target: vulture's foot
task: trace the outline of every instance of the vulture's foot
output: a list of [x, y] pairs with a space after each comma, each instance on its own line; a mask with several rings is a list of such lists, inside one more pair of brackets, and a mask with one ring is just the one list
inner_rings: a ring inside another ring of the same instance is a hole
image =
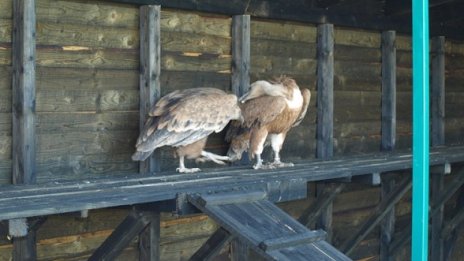
[[218, 164], [224, 165], [227, 164], [223, 161], [230, 161], [230, 157], [226, 156], [223, 156], [208, 152], [204, 151], [201, 152], [202, 157], [197, 159], [196, 158], [196, 162], [201, 162], [212, 161]]
[[293, 167], [294, 165], [294, 164], [290, 162], [288, 163], [278, 161], [274, 161], [274, 162], [267, 164], [267, 167], [270, 169], [280, 168]]
[[195, 173], [201, 171], [201, 169], [197, 168], [180, 168], [180, 167], [176, 169], [177, 172], [182, 173]]

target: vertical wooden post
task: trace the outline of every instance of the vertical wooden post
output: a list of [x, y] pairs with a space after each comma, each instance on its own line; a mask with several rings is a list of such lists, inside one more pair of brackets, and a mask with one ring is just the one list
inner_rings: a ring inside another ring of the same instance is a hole
[[[381, 36], [382, 42], [382, 93], [381, 104], [382, 108], [381, 135], [381, 151], [391, 151], [395, 149], [396, 135], [396, 50], [395, 43], [396, 35], [395, 31], [384, 31]], [[395, 211], [394, 206], [385, 216], [381, 223], [380, 240], [380, 260], [391, 260], [389, 253], [389, 249], [393, 234], [394, 234], [395, 220]], [[395, 187], [395, 183], [392, 177], [388, 175], [381, 175], [381, 195], [382, 199], [388, 196]]]
[[[146, 120], [149, 111], [160, 97], [160, 14], [160, 6], [147, 5], [140, 7], [140, 89], [140, 129], [142, 129]], [[159, 171], [160, 167], [157, 159], [157, 152], [155, 151], [148, 159], [140, 163], [140, 173], [151, 173]]]
[[[231, 81], [232, 91], [239, 97], [246, 93], [248, 91], [250, 84], [250, 29], [251, 23], [249, 15], [237, 15], [232, 17], [232, 76]], [[245, 261], [249, 259], [249, 248], [246, 243], [241, 242], [237, 239], [233, 239], [231, 243], [231, 256], [232, 260], [236, 260]], [[243, 153], [241, 162], [237, 164], [248, 164], [249, 162], [247, 153]]]
[[[332, 24], [323, 24], [318, 26], [317, 32], [317, 119], [317, 140], [316, 157], [322, 159], [330, 159], [333, 155], [333, 89], [334, 67], [334, 30]], [[324, 229], [327, 233], [327, 241], [331, 242], [332, 232], [332, 216], [333, 204], [331, 203], [322, 211], [316, 227]], [[325, 190], [323, 182], [317, 185], [317, 196], [323, 195]]]
[[[437, 146], [444, 145], [445, 143], [444, 121], [445, 113], [445, 57], [444, 52], [445, 38], [441, 36], [432, 38], [431, 48], [431, 105], [432, 135], [431, 146]], [[444, 217], [444, 205], [440, 204], [436, 213], [431, 218], [432, 225], [431, 228], [431, 260], [441, 261], [445, 259], [444, 254], [445, 245], [444, 240], [441, 235], [442, 233]], [[435, 173], [431, 172], [431, 193], [432, 201], [436, 201], [444, 188], [444, 172]]]
[[[160, 97], [160, 60], [161, 56], [160, 49], [160, 18], [161, 14], [159, 5], [146, 5], [140, 7], [140, 129], [142, 129], [146, 120], [149, 111]], [[159, 210], [153, 210], [153, 216], [145, 229], [140, 235], [139, 240], [140, 260], [158, 261], [160, 257], [160, 215]], [[148, 159], [140, 163], [140, 173], [152, 173], [160, 171], [159, 152], [155, 151]]]
[[232, 17], [232, 91], [239, 97], [244, 94], [248, 90], [250, 83], [250, 75], [249, 77], [250, 69], [250, 15], [237, 15]]
[[333, 155], [333, 89], [334, 67], [334, 33], [332, 24], [323, 24], [318, 26], [317, 32], [317, 116], [317, 158], [324, 159], [330, 159]]
[[[36, 162], [35, 155], [36, 147], [35, 124], [35, 66], [36, 52], [35, 48], [36, 38], [36, 25], [35, 4], [35, 0], [24, 0], [22, 1], [13, 1], [13, 25], [12, 48], [12, 65], [13, 69], [12, 86], [13, 90], [12, 97], [12, 123], [13, 129], [12, 134], [13, 138], [12, 143], [13, 147], [12, 154], [12, 184], [30, 184], [36, 182]], [[36, 233], [31, 229], [25, 236], [13, 237], [13, 260], [36, 260]], [[15, 224], [20, 226], [27, 226], [27, 222], [24, 218], [19, 225]], [[12, 223], [10, 229], [16, 225]]]

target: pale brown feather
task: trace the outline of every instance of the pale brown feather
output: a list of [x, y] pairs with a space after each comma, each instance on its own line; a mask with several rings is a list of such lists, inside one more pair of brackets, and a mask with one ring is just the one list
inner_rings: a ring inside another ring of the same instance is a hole
[[[185, 147], [200, 140], [204, 139], [213, 132], [218, 132], [222, 130], [231, 119], [239, 119], [241, 115], [237, 102], [237, 97], [232, 94], [227, 94], [219, 89], [209, 88], [195, 88], [179, 91], [175, 91], [161, 98], [150, 111], [148, 119], [138, 138], [136, 145], [137, 152], [133, 157], [134, 160], [143, 160], [142, 157], [148, 157], [147, 153], [152, 151], [159, 147], [164, 146]], [[200, 154], [203, 147], [199, 146], [193, 146], [197, 148], [201, 147]]]

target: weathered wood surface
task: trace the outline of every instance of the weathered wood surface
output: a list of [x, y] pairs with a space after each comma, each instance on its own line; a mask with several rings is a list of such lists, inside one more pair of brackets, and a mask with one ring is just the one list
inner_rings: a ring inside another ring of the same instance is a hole
[[[244, 173], [242, 168], [231, 168], [224, 172], [224, 169], [216, 171], [212, 170], [193, 175], [176, 175], [170, 174], [157, 177], [145, 177], [135, 176], [122, 178], [90, 179], [79, 182], [59, 183], [54, 185], [48, 184], [21, 187], [15, 186], [3, 186], [0, 195], [0, 219], [7, 219], [67, 212], [114, 206], [157, 201], [175, 198], [178, 192], [190, 192], [203, 191], [216, 188], [226, 189], [246, 185], [250, 187], [267, 188], [267, 182], [273, 180], [303, 179], [307, 181], [312, 181], [330, 178], [339, 178], [378, 172], [384, 172], [411, 168], [411, 153], [396, 153], [392, 154], [384, 154], [363, 156], [325, 161], [314, 161], [297, 164], [292, 168], [269, 171], [255, 171], [249, 174]], [[430, 164], [435, 165], [464, 161], [464, 153], [462, 147], [432, 148], [430, 156]], [[57, 200], [63, 202], [53, 207], [48, 206]]]
[[239, 97], [246, 93], [248, 91], [250, 83], [250, 16], [243, 15], [241, 16], [233, 16], [232, 35], [232, 73], [231, 86], [232, 92], [236, 94]]
[[[350, 260], [328, 244], [322, 241], [325, 236], [325, 232], [321, 231], [311, 231], [309, 230], [273, 204], [267, 200], [260, 197], [256, 198], [256, 195], [262, 195], [262, 192], [234, 192], [214, 195], [203, 195], [189, 194], [189, 201], [217, 221], [220, 225], [242, 241], [246, 243], [260, 254], [267, 259], [272, 258], [279, 260], [308, 260], [309, 256], [321, 260]], [[249, 200], [236, 200], [233, 202], [229, 202], [229, 195], [235, 198], [242, 197]], [[209, 204], [210, 196], [213, 203]], [[221, 199], [225, 200], [221, 204]]]
[[[38, 241], [37, 250], [37, 254], [38, 260], [55, 260], [59, 259], [72, 260], [87, 260], [92, 252], [110, 235], [113, 230], [127, 215], [127, 209], [121, 208], [115, 209], [102, 209], [89, 212], [89, 217], [84, 219], [69, 215], [62, 215], [50, 216], [38, 231], [37, 236]], [[174, 218], [168, 213], [162, 215], [161, 220], [161, 245], [160, 250], [161, 260], [165, 261], [180, 260], [187, 260], [193, 253], [217, 228], [217, 224], [204, 215], [198, 215], [180, 218]], [[138, 256], [137, 246], [134, 240], [121, 254], [116, 260], [136, 260]], [[0, 260], [10, 260], [11, 256], [11, 246], [0, 229], [1, 238], [0, 241]]]

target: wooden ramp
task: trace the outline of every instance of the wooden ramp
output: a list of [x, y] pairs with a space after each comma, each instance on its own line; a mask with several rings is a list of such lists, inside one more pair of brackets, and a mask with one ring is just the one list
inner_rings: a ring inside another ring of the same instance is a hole
[[[225, 230], [233, 237], [237, 238], [251, 247], [268, 260], [286, 260], [290, 261], [309, 260], [316, 260], [320, 261], [329, 260], [352, 260], [346, 256], [324, 240], [327, 233], [321, 230], [311, 231], [266, 199], [266, 192], [235, 192], [233, 193], [222, 193], [209, 195], [191, 194], [188, 197], [189, 202], [208, 215], [216, 221]], [[202, 252], [207, 253], [211, 250], [205, 249], [200, 249], [197, 253]], [[204, 260], [200, 254], [193, 260]]]

